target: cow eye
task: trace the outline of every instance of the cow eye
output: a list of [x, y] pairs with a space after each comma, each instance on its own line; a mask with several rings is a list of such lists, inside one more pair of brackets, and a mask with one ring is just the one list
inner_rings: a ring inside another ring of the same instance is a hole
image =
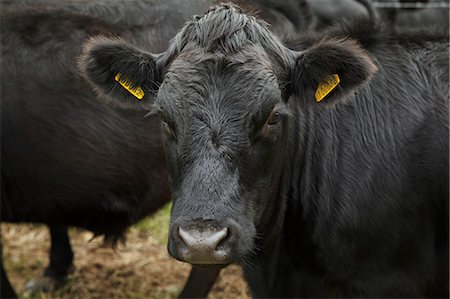
[[274, 126], [281, 120], [281, 116], [280, 112], [272, 111], [262, 127], [260, 127], [256, 134], [254, 136], [253, 142], [255, 142], [261, 139], [263, 139], [269, 136], [270, 136], [271, 132], [273, 132], [275, 128]]
[[276, 112], [272, 111], [268, 118], [266, 122], [266, 124], [271, 126], [276, 124], [280, 121], [281, 117], [279, 112]]

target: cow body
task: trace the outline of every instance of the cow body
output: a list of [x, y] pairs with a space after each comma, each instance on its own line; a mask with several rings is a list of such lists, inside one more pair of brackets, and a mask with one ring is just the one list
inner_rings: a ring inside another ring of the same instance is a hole
[[[358, 23], [336, 28], [316, 36], [301, 38], [287, 48], [260, 22], [231, 5], [224, 4], [211, 10], [200, 19], [187, 23], [174, 39], [166, 52], [156, 55], [137, 48], [121, 40], [94, 39], [86, 43], [79, 67], [103, 98], [122, 107], [150, 110], [150, 115], [159, 115], [174, 197], [168, 248], [172, 257], [194, 264], [226, 264], [240, 261], [254, 297], [399, 297], [448, 296], [448, 48], [448, 35], [430, 32], [390, 33], [370, 23]], [[138, 102], [111, 79], [119, 71], [136, 85], [153, 94]]]
[[[124, 220], [124, 227], [118, 230], [119, 235], [128, 225], [168, 200], [168, 193], [163, 156], [158, 129], [151, 132], [154, 139], [144, 146], [152, 148], [147, 156], [141, 156], [142, 150], [135, 143], [143, 132], [150, 130], [152, 126], [146, 127], [142, 114], [125, 112], [94, 105], [91, 99], [95, 96], [86, 86], [81, 77], [76, 74], [75, 60], [80, 50], [79, 45], [92, 34], [122, 34], [121, 29], [112, 27], [97, 20], [62, 12], [16, 12], [2, 17], [3, 42], [2, 53], [2, 78], [10, 78], [2, 82], [2, 184], [2, 221], [25, 221], [61, 224], [65, 223], [87, 228], [98, 234], [115, 234], [110, 218]], [[112, 215], [104, 216], [89, 212], [99, 210], [111, 211]], [[46, 200], [55, 203], [42, 208]], [[142, 163], [150, 167], [145, 170], [141, 167]], [[80, 211], [74, 211], [73, 207], [78, 207]], [[36, 76], [29, 79], [29, 73]], [[163, 200], [159, 205], [155, 200]], [[124, 176], [123, 170], [129, 174]]]

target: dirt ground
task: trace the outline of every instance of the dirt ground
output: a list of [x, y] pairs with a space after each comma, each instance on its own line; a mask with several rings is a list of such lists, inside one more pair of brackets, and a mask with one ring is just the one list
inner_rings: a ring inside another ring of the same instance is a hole
[[[49, 237], [47, 228], [43, 226], [2, 224], [1, 230], [2, 234], [5, 266], [11, 281], [17, 291], [22, 298], [169, 298], [175, 298], [181, 290], [191, 266], [175, 260], [168, 255], [165, 242], [162, 242], [160, 237], [153, 235], [151, 231], [140, 227], [133, 227], [127, 235], [127, 241], [125, 245], [120, 245], [115, 251], [109, 247], [104, 245], [100, 237], [91, 241], [92, 233], [74, 229], [70, 231], [71, 241], [75, 255], [75, 270], [64, 288], [52, 293], [31, 294], [22, 292], [27, 281], [41, 274], [48, 261]], [[250, 298], [246, 283], [242, 279], [241, 271], [238, 266], [232, 265], [223, 270], [211, 293], [209, 298]]]

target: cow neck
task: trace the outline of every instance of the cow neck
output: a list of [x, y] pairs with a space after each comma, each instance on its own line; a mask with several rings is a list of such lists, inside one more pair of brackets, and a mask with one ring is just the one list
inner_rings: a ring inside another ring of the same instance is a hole
[[291, 172], [289, 179], [287, 201], [285, 220], [285, 226], [291, 235], [296, 235], [298, 239], [304, 239], [303, 242], [310, 242], [312, 237], [311, 233], [317, 229], [317, 215], [322, 215], [328, 211], [323, 208], [329, 204], [329, 198], [327, 195], [331, 189], [332, 176], [334, 172], [333, 168], [336, 162], [332, 152], [337, 141], [336, 128], [337, 117], [339, 113], [337, 108], [330, 109], [323, 107], [315, 107], [311, 106], [306, 108], [298, 106], [295, 112], [296, 126], [291, 132], [291, 137], [293, 141], [291, 155], [287, 160], [290, 162]]

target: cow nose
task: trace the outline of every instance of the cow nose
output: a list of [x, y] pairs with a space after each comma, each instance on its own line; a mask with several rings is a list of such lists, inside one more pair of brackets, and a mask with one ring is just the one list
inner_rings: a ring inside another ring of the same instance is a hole
[[232, 230], [227, 227], [212, 225], [207, 222], [198, 222], [179, 226], [175, 230], [177, 242], [177, 255], [179, 259], [192, 264], [224, 264], [229, 262], [232, 247], [230, 243]]
[[194, 229], [189, 230], [189, 229], [186, 230], [180, 227], [178, 232], [181, 239], [187, 247], [191, 250], [197, 250], [204, 251], [215, 250], [220, 241], [226, 237], [228, 233], [228, 229], [224, 228], [219, 231], [201, 231]]

